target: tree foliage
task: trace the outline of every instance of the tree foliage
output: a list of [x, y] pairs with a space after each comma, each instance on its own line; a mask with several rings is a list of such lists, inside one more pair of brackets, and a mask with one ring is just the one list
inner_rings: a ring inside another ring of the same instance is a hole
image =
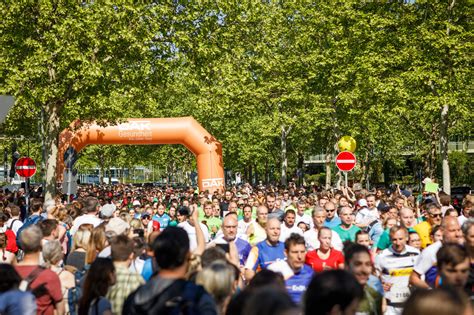
[[[468, 138], [472, 133], [472, 26], [473, 6], [468, 0], [370, 1], [342, 1], [336, 5], [331, 1], [265, 1], [245, 0], [204, 2], [175, 1], [130, 5], [127, 1], [76, 2], [60, 5], [55, 2], [3, 2], [0, 7], [4, 20], [0, 28], [0, 92], [15, 95], [18, 100], [2, 130], [6, 134], [36, 135], [41, 111], [45, 112], [45, 135], [49, 155], [55, 155], [54, 140], [58, 132], [76, 118], [110, 121], [128, 117], [164, 117], [193, 116], [223, 144], [225, 166], [244, 173], [277, 171], [285, 158], [281, 154], [283, 140], [288, 152], [290, 175], [299, 167], [297, 160], [312, 153], [334, 152], [334, 144], [341, 135], [352, 135], [358, 142], [357, 156], [361, 163], [360, 177], [365, 180], [388, 162], [398, 164], [401, 152], [411, 153], [423, 164], [426, 174], [435, 174], [443, 125], [447, 125], [447, 134]], [[150, 147], [136, 150], [126, 146], [112, 155], [121, 157], [111, 161], [122, 165], [145, 164], [151, 160], [164, 165], [174, 157], [179, 168], [192, 169], [191, 155], [173, 147]], [[442, 110], [448, 106], [447, 119], [441, 120]]]

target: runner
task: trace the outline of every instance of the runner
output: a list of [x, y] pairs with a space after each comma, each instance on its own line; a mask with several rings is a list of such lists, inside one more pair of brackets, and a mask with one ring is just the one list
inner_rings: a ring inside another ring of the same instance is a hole
[[403, 309], [403, 304], [410, 294], [409, 285], [409, 277], [412, 271], [416, 261], [420, 253], [418, 249], [407, 245], [408, 231], [405, 227], [399, 226], [395, 226], [390, 229], [390, 234], [392, 245], [375, 257], [375, 268], [382, 281], [388, 306], [385, 315], [397, 314], [401, 314]]
[[268, 269], [282, 274], [285, 280], [285, 286], [293, 301], [299, 305], [302, 301], [302, 297], [304, 294], [313, 275], [313, 272], [310, 267], [305, 264], [306, 251], [304, 238], [300, 234], [292, 233], [286, 240], [284, 244], [286, 260], [277, 261], [269, 265]]

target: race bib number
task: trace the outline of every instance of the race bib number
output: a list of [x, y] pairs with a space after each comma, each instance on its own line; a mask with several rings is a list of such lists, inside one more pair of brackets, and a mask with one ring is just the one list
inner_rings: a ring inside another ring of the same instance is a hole
[[390, 293], [390, 302], [393, 303], [403, 303], [410, 295], [411, 294], [409, 288], [407, 287], [397, 286], [395, 286], [391, 288]]

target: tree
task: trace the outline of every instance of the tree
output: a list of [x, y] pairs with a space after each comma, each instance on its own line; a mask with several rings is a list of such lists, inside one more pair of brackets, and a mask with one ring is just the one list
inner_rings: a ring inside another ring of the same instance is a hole
[[[167, 70], [162, 63], [171, 49], [159, 34], [164, 34], [168, 20], [156, 18], [173, 9], [167, 6], [139, 5], [129, 5], [125, 2], [71, 2], [67, 4], [61, 4], [54, 2], [38, 2], [34, 3], [6, 2], [0, 4], [0, 12], [3, 18], [1, 29], [1, 62], [0, 83], [3, 92], [14, 95], [18, 99], [10, 118], [10, 133], [31, 129], [26, 118], [35, 121], [39, 112], [44, 112], [45, 133], [43, 135], [47, 153], [46, 168], [46, 199], [51, 198], [55, 192], [56, 178], [57, 137], [60, 131], [76, 118], [89, 119], [100, 117], [101, 122], [113, 121], [129, 113], [134, 113], [141, 105], [135, 103], [144, 92], [166, 76]], [[29, 117], [21, 114], [27, 112]]]

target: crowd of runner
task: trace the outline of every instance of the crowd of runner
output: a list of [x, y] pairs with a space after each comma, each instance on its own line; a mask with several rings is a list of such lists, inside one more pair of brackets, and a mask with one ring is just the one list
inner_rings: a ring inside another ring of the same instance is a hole
[[471, 300], [474, 295], [474, 227], [473, 194], [454, 206], [450, 196], [442, 192], [414, 194], [407, 190], [351, 191], [349, 187], [327, 191], [316, 187], [253, 187], [246, 184], [211, 194], [190, 188], [180, 189], [120, 185], [110, 186], [81, 186], [68, 203], [63, 196], [44, 202], [39, 193], [33, 192], [27, 203], [22, 191], [0, 191], [0, 314], [247, 314], [269, 315], [274, 314], [472, 314]]

